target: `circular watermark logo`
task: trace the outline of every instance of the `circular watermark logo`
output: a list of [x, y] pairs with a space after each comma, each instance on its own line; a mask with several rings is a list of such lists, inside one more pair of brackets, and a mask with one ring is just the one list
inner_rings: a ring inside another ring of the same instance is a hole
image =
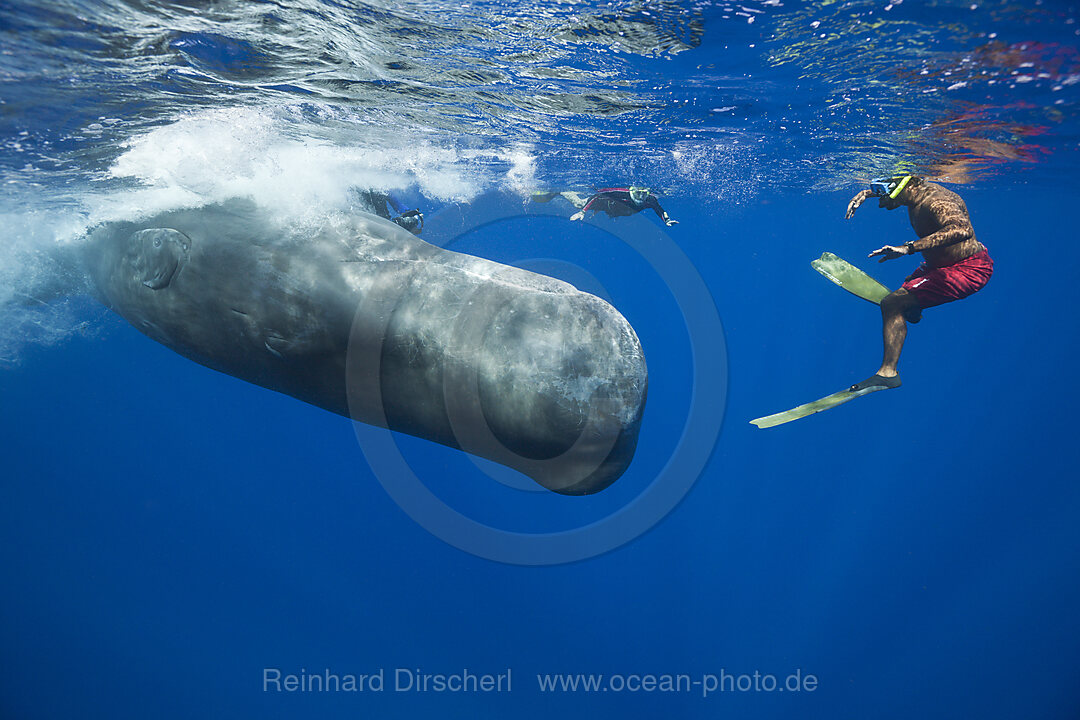
[[[410, 414], [439, 413], [453, 436], [429, 438], [486, 457], [474, 461], [478, 476], [518, 490], [546, 492], [537, 482], [553, 489], [572, 488], [599, 470], [596, 461], [581, 467], [579, 457], [606, 458], [623, 450], [618, 437], [610, 431], [610, 417], [619, 413], [621, 396], [609, 388], [595, 388], [588, 400], [588, 416], [571, 448], [552, 457], [524, 457], [521, 451], [508, 447], [486, 423], [475, 367], [470, 367], [470, 354], [501, 317], [481, 287], [454, 290], [454, 311], [434, 293], [428, 302], [415, 296], [424, 291], [414, 275], [417, 259], [379, 257], [385, 269], [371, 274], [353, 323], [346, 366], [350, 416], [378, 424], [353, 423], [364, 456], [387, 493], [415, 522], [442, 541], [478, 557], [516, 565], [554, 565], [588, 559], [624, 545], [651, 529], [683, 499], [702, 473], [718, 439], [726, 403], [727, 356], [722, 324], [710, 291], [690, 260], [662, 228], [639, 215], [614, 222], [604, 217], [585, 222], [614, 237], [646, 261], [675, 300], [688, 336], [692, 374], [687, 415], [668, 423], [682, 422], [682, 430], [670, 456], [640, 492], [617, 509], [573, 528], [549, 532], [528, 532], [498, 527], [468, 516], [436, 495], [406, 459], [386, 425], [408, 432], [410, 424], [398, 408], [383, 406], [383, 385], [395, 382], [394, 371], [415, 340], [417, 353], [422, 354], [424, 338], [392, 338], [395, 358], [384, 362], [392, 318], [407, 297], [407, 313], [424, 313], [418, 328], [429, 322], [444, 330], [438, 373], [440, 387], [409, 387]], [[477, 230], [523, 222], [551, 222], [550, 217], [571, 224], [561, 203], [521, 205], [519, 199], [491, 194], [466, 205], [454, 205], [425, 221], [424, 241], [447, 250]], [[586, 269], [560, 258], [531, 258], [513, 263], [519, 268], [568, 280], [579, 289], [611, 302], [604, 284]], [[445, 263], [449, 257], [438, 251], [418, 262]], [[427, 268], [422, 280], [428, 286], [439, 279]], [[509, 468], [519, 468], [536, 482]]]

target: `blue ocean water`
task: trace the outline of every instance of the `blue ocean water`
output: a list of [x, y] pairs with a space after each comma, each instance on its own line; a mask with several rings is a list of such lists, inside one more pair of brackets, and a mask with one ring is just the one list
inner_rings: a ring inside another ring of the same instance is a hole
[[[1070, 207], [1079, 140], [1077, 7], [1067, 2], [660, 2], [418, 3], [14, 0], [0, 4], [0, 317], [0, 444], [5, 458], [0, 506], [0, 717], [101, 717], [882, 717], [1076, 718], [1080, 711], [1080, 525], [1071, 362], [1080, 344], [1068, 277], [1079, 259]], [[609, 299], [636, 329], [648, 360], [650, 389], [637, 454], [627, 474], [600, 495], [576, 498], [531, 491], [515, 477], [436, 444], [398, 435], [409, 468], [456, 513], [509, 533], [568, 537], [581, 560], [547, 564], [538, 540], [525, 555], [541, 564], [494, 562], [509, 534], [471, 553], [439, 538], [440, 524], [417, 519], [390, 494], [404, 478], [369, 466], [374, 441], [341, 417], [200, 366], [153, 342], [93, 300], [82, 270], [65, 262], [92, 225], [248, 197], [299, 232], [357, 211], [354, 188], [390, 189], [426, 212], [425, 238], [453, 249], [556, 275]], [[967, 300], [930, 310], [910, 331], [901, 366], [905, 385], [769, 431], [747, 421], [834, 392], [872, 373], [881, 359], [877, 311], [815, 274], [808, 261], [831, 249], [895, 288], [915, 266], [912, 258], [876, 265], [868, 251], [914, 238], [904, 215], [866, 206], [845, 222], [845, 204], [872, 176], [919, 171], [961, 194], [997, 266], [989, 286]], [[653, 216], [569, 222], [570, 205], [530, 203], [532, 190], [605, 187], [635, 182], [653, 187], [678, 225], [664, 229]], [[360, 678], [361, 691], [312, 689], [328, 675]], [[466, 687], [419, 690], [422, 675], [458, 678]], [[626, 518], [644, 517], [636, 534], [618, 535]], [[484, 674], [507, 681], [490, 692], [478, 687]], [[272, 680], [291, 675], [306, 683], [292, 691]]]

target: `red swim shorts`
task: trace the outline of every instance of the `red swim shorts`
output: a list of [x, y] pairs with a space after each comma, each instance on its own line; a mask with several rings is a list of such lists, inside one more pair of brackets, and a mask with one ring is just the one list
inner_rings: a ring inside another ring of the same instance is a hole
[[993, 273], [993, 261], [985, 249], [951, 265], [938, 268], [928, 266], [925, 262], [916, 269], [902, 287], [915, 297], [921, 308], [928, 308], [964, 298], [976, 292], [984, 287]]

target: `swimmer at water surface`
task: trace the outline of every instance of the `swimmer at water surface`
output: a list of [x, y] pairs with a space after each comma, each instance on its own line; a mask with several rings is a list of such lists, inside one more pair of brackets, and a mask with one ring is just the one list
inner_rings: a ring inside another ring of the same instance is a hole
[[632, 215], [646, 209], [651, 209], [669, 227], [677, 224], [660, 205], [657, 196], [646, 187], [632, 186], [626, 188], [607, 188], [599, 190], [591, 196], [585, 197], [581, 194], [573, 191], [556, 192], [540, 192], [532, 194], [535, 202], [548, 202], [555, 197], [561, 196], [579, 210], [569, 218], [574, 221], [583, 220], [586, 212], [603, 212], [612, 218]]

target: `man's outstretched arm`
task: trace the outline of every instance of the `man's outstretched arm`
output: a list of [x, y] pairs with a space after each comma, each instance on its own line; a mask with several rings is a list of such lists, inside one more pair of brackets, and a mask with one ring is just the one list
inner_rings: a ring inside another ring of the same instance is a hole
[[650, 197], [646, 205], [651, 208], [660, 219], [669, 227], [675, 224], [678, 224], [678, 221], [671, 219], [667, 212], [661, 207], [659, 203], [654, 197]]
[[869, 198], [875, 196], [871, 190], [866, 189], [855, 195], [849, 203], [845, 215], [845, 219], [850, 219], [858, 208]]
[[913, 254], [917, 251], [913, 249], [913, 241], [900, 246], [893, 246], [887, 245], [869, 253], [867, 257], [873, 257], [883, 255], [879, 262], [884, 262], [887, 260], [893, 259], [907, 255]]

